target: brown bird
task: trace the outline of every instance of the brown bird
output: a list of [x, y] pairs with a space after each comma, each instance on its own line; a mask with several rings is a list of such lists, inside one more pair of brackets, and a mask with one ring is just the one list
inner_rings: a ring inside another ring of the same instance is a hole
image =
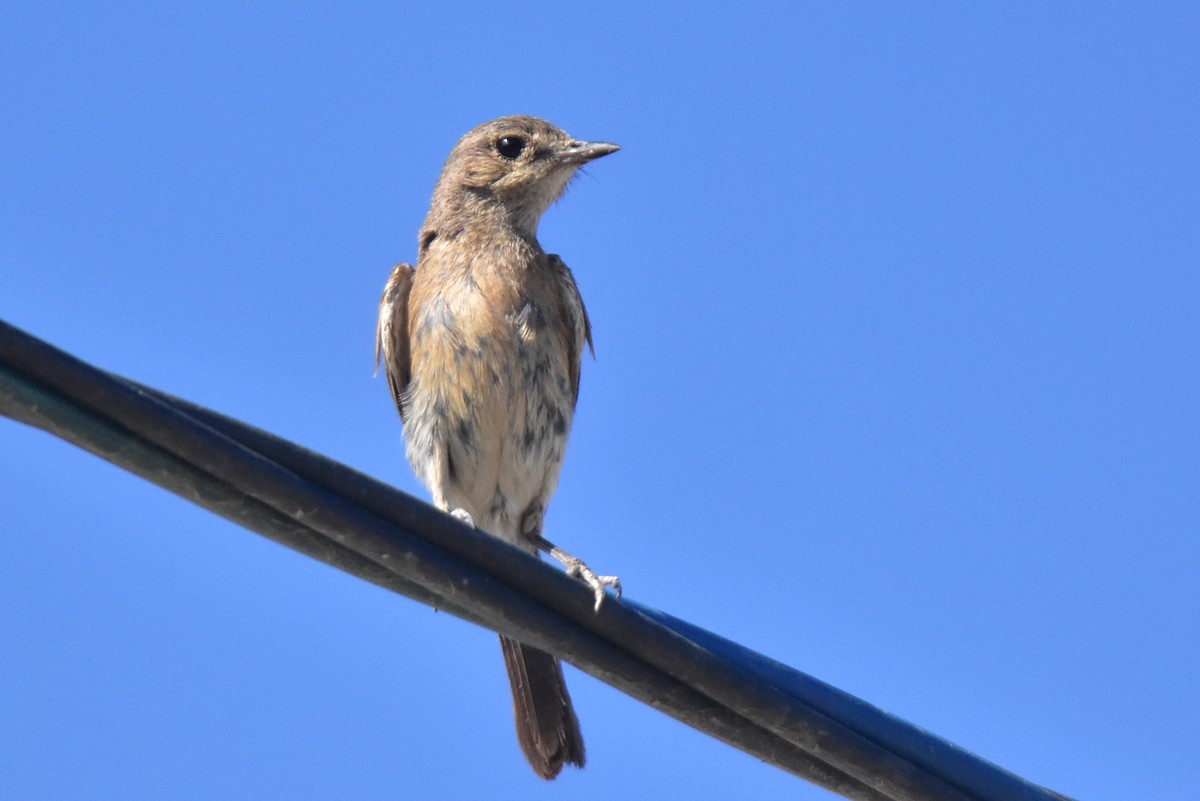
[[[543, 516], [559, 477], [578, 394], [583, 350], [591, 347], [590, 321], [570, 270], [558, 256], [544, 252], [536, 237], [541, 215], [560, 197], [581, 165], [620, 149], [614, 144], [579, 141], [542, 119], [512, 115], [481, 125], [464, 136], [450, 154], [434, 192], [431, 209], [419, 234], [418, 267], [397, 264], [386, 286], [378, 315], [377, 351], [403, 422], [408, 459], [439, 509], [533, 554], [545, 549], [594, 590], [598, 610], [609, 586], [621, 592], [616, 576], [598, 576], [582, 562], [542, 538]], [[513, 692], [518, 741], [535, 771], [546, 780], [556, 777], [564, 764], [585, 765], [584, 743], [557, 658], [501, 635], [502, 650]]]

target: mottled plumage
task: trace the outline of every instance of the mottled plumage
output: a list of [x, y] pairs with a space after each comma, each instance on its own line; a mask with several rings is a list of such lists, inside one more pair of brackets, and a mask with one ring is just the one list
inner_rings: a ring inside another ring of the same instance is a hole
[[[408, 459], [438, 507], [532, 553], [546, 548], [595, 589], [598, 607], [605, 586], [620, 587], [615, 577], [598, 577], [578, 560], [557, 550], [541, 537], [543, 513], [557, 485], [578, 393], [583, 350], [591, 345], [590, 323], [571, 272], [558, 256], [545, 253], [535, 237], [542, 213], [560, 197], [579, 165], [617, 150], [614, 144], [580, 142], [543, 120], [522, 116], [502, 118], [476, 128], [461, 139], [446, 162], [419, 240], [418, 266], [396, 265], [380, 306], [377, 350], [403, 421]], [[519, 741], [536, 772], [552, 779], [565, 763], [584, 765], [583, 741], [556, 658], [502, 636], [503, 652], [513, 688]]]

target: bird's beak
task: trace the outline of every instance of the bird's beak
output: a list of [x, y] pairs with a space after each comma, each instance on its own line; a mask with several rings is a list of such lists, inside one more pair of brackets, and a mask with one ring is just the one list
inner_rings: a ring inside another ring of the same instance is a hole
[[556, 155], [563, 164], [580, 165], [620, 150], [619, 146], [611, 143], [579, 141], [575, 140], [560, 150]]

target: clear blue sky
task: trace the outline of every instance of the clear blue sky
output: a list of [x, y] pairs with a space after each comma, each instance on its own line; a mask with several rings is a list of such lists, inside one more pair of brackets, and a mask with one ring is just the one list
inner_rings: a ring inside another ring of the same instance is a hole
[[[1200, 88], [1200, 15], [1194, 3], [1116, 4], [721, 4], [666, 10], [645, 4], [8, 3], [0, 13], [0, 316], [96, 364], [234, 415], [424, 496], [402, 456], [401, 429], [383, 381], [371, 379], [375, 304], [391, 263], [415, 257], [416, 235], [445, 155], [465, 130], [503, 113], [542, 115], [579, 137], [615, 141], [625, 150], [590, 167], [542, 224], [542, 242], [572, 265], [594, 321], [597, 360], [585, 364], [577, 424], [547, 534], [625, 582], [629, 595], [744, 643], [879, 705], [1029, 778], [1086, 800], [1189, 797], [1200, 747]], [[513, 735], [508, 691], [495, 636], [291, 553], [42, 433], [0, 419], [0, 796], [7, 799], [828, 798], [828, 794], [711, 740], [569, 669], [592, 764], [546, 786], [525, 765]]]

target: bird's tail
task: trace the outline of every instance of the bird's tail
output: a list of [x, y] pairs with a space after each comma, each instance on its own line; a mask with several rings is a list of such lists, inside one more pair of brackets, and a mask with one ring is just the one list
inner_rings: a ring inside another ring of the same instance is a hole
[[565, 682], [560, 662], [554, 656], [501, 635], [500, 640], [513, 694], [516, 726], [519, 743], [534, 770], [544, 779], [553, 779], [559, 774], [564, 764], [571, 764], [582, 768], [585, 763], [584, 745], [580, 729]]

